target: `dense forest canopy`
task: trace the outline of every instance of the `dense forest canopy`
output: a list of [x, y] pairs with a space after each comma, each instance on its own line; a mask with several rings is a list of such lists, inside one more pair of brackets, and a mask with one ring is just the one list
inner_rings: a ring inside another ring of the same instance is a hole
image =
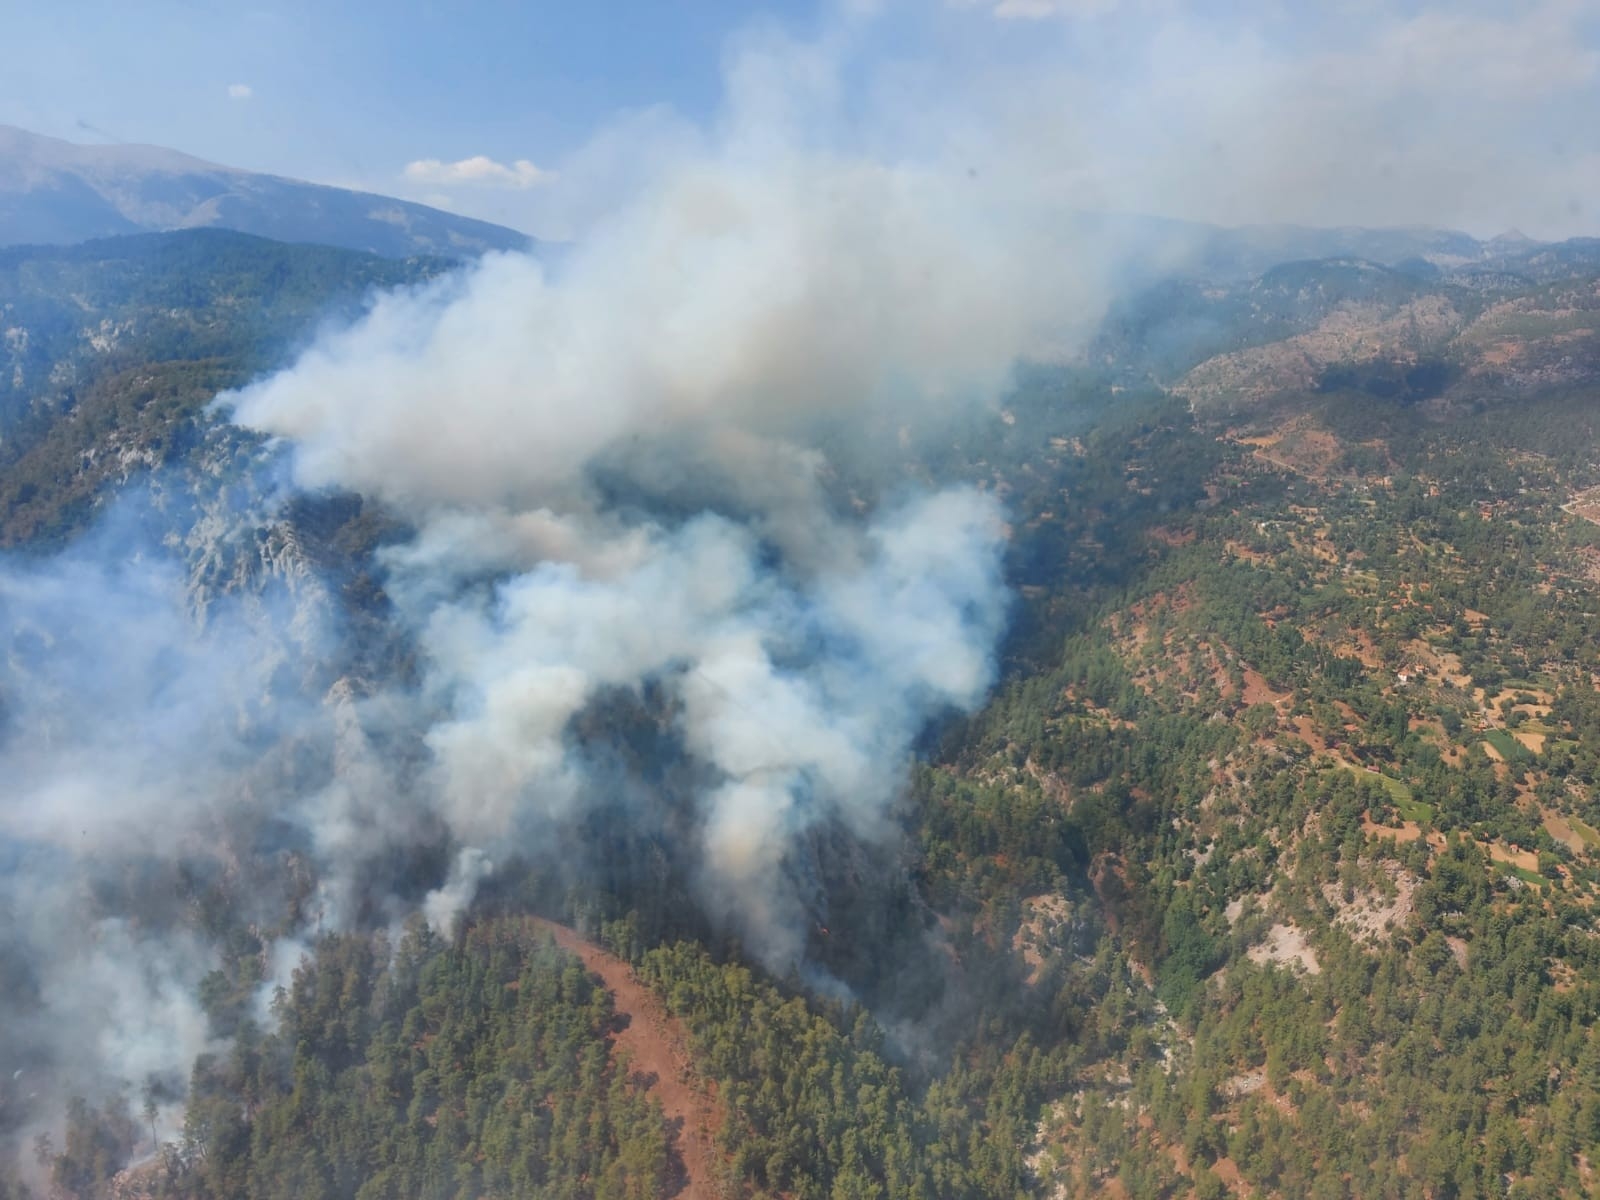
[[[185, 930], [209, 962], [195, 995], [207, 1049], [184, 1071], [82, 1090], [53, 1130], [34, 1120], [24, 1089], [50, 1066], [14, 1045], [0, 1115], [14, 1161], [0, 1177], [0, 1197], [648, 1197], [685, 1188], [684, 1139], [709, 1138], [715, 1194], [756, 1197], [1227, 1196], [1471, 1197], [1592, 1195], [1600, 1146], [1600, 792], [1600, 550], [1592, 274], [1500, 277], [1498, 308], [1461, 277], [1337, 262], [1286, 264], [1245, 285], [1156, 288], [1113, 311], [1085, 363], [1020, 370], [1000, 410], [936, 439], [906, 439], [891, 482], [853, 478], [843, 450], [827, 503], [864, 509], [917, 480], [964, 486], [1004, 501], [1010, 606], [993, 695], [970, 715], [941, 710], [919, 739], [881, 836], [839, 819], [809, 827], [776, 869], [804, 879], [799, 958], [776, 970], [715, 907], [691, 857], [699, 766], [674, 738], [672, 689], [617, 687], [584, 706], [563, 734], [617, 784], [607, 800], [557, 822], [560, 852], [497, 861], [466, 911], [426, 916], [460, 871], [439, 828], [420, 828], [380, 869], [410, 880], [410, 918], [374, 901], [337, 930], [317, 930], [329, 900], [288, 823], [247, 830], [258, 860], [230, 864], [152, 855], [96, 882], [96, 914]], [[327, 310], [437, 269], [215, 235], [0, 255], [0, 302], [37, 324], [36, 352], [71, 369], [8, 395], [0, 465], [0, 537], [35, 554], [92, 526], [117, 488], [160, 469], [246, 480], [259, 445], [206, 408], [213, 395], [278, 360]], [[333, 600], [361, 641], [329, 674], [416, 680], [419, 649], [387, 624], [402, 514], [336, 489], [291, 502], [264, 551], [334, 580]], [[714, 1129], [683, 1129], [622, 1047], [616, 994], [528, 915], [555, 920], [615, 956], [688, 1036], [687, 1083], [714, 1111]], [[1428, 344], [1327, 361], [1293, 387], [1281, 371], [1331, 311], [1373, 320], [1441, 295], [1460, 319]], [[109, 351], [85, 353], [52, 298], [93, 283], [93, 303], [130, 326]], [[0, 997], [18, 1019], [46, 1003], [17, 946]], [[398, 727], [377, 749], [410, 768], [426, 760]], [[275, 944], [308, 936], [274, 992]], [[108, 472], [99, 460], [117, 445], [137, 450]]]

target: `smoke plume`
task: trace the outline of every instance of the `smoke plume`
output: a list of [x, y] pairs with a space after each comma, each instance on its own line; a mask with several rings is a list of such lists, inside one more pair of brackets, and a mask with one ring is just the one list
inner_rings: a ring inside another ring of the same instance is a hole
[[[816, 140], [838, 65], [814, 48], [758, 46], [734, 64], [724, 121], [685, 145], [557, 264], [503, 255], [426, 289], [382, 297], [365, 320], [320, 342], [292, 368], [226, 399], [236, 422], [286, 442], [297, 487], [361, 491], [405, 517], [415, 535], [384, 550], [387, 588], [418, 649], [427, 802], [463, 849], [456, 873], [429, 898], [429, 910], [446, 922], [493, 860], [537, 846], [543, 827], [582, 806], [595, 781], [568, 736], [574, 719], [602, 695], [656, 689], [701, 780], [695, 803], [702, 897], [776, 967], [795, 963], [803, 914], [780, 869], [796, 838], [825, 821], [880, 838], [916, 735], [931, 717], [976, 705], [993, 678], [992, 651], [1007, 608], [999, 568], [1003, 516], [993, 498], [972, 490], [915, 488], [894, 458], [897, 435], [937, 436], [954, 414], [996, 400], [1018, 355], [1052, 328], [1029, 285], [1027, 223], [998, 220], [1001, 197], [935, 161], [884, 161], [845, 141]], [[857, 444], [835, 462], [841, 430]]]
[[[1173, 17], [1157, 37], [1138, 36], [1147, 5], [963, 4], [940, 11], [906, 41], [930, 58], [864, 65], [879, 18], [904, 26], [901, 6], [846, 5], [809, 44], [762, 32], [729, 48], [723, 109], [701, 124], [660, 111], [625, 116], [528, 196], [576, 240], [558, 257], [494, 256], [430, 285], [376, 298], [363, 320], [323, 335], [292, 367], [223, 399], [221, 412], [268, 442], [267, 470], [209, 461], [189, 483], [198, 511], [128, 500], [62, 557], [0, 562], [0, 1003], [0, 1129], [26, 1135], [75, 1091], [159, 1084], [169, 1134], [192, 1056], [217, 1036], [196, 998], [222, 944], [260, 948], [259, 1015], [318, 931], [424, 916], [449, 930], [503, 863], [553, 861], [589, 812], [652, 826], [658, 784], [596, 747], [597, 710], [632, 697], [676, 756], [670, 784], [698, 903], [777, 969], [800, 962], [814, 896], [798, 847], [821, 829], [886, 840], [915, 740], [931, 719], [977, 706], [991, 684], [1008, 602], [1000, 567], [1006, 515], [992, 494], [926, 479], [913, 454], [998, 398], [1018, 357], [1056, 352], [1094, 322], [1123, 248], [1073, 210], [1172, 211], [1225, 219], [1433, 219], [1484, 216], [1531, 142], [1488, 139], [1453, 107], [1394, 123], [1421, 70], [1450, 95], [1484, 86], [1495, 129], [1564, 104], [1523, 77], [1573, 38], [1574, 6], [1549, 3], [1509, 42], [1497, 17], [1416, 16], [1300, 61], [1270, 21], [1231, 49], [1203, 16]], [[358, 492], [401, 528], [370, 563], [383, 592], [381, 631], [343, 608], [281, 514]], [[989, 11], [997, 19], [1050, 18], [1001, 69], [978, 49], [948, 52]], [[1559, 209], [1593, 171], [1593, 154], [1562, 165], [1550, 194]], [[1591, 86], [1593, 55], [1560, 54], [1562, 86]], [[1408, 138], [1381, 155], [1355, 151], [1397, 128]], [[1371, 178], [1348, 170], [1367, 157], [1399, 164]]]
[[[906, 449], [998, 398], [1016, 356], [1051, 324], [1029, 295], [1027, 255], [985, 190], [932, 161], [888, 160], [810, 135], [826, 63], [796, 51], [775, 76], [753, 58], [736, 65], [725, 121], [684, 143], [558, 263], [498, 255], [423, 288], [377, 297], [363, 320], [321, 337], [292, 367], [222, 400], [234, 423], [272, 439], [246, 503], [228, 491], [235, 464], [211, 470], [181, 513], [130, 499], [66, 556], [0, 566], [4, 796], [0, 808], [10, 1012], [0, 1122], [21, 1140], [72, 1094], [159, 1093], [169, 1137], [192, 1059], [218, 1036], [198, 998], [222, 946], [259, 946], [258, 1019], [318, 932], [423, 916], [450, 931], [501, 862], [554, 862], [591, 809], [652, 825], [655, 787], [573, 728], [625, 695], [651, 714], [674, 757], [679, 864], [706, 915], [778, 970], [801, 965], [817, 885], [797, 848], [823, 829], [886, 840], [915, 739], [931, 718], [977, 705], [990, 685], [1008, 601], [1000, 570], [1004, 513], [990, 494], [917, 481]], [[355, 623], [281, 514], [337, 493], [365, 495], [403, 528], [372, 560], [388, 605], [382, 633]]]

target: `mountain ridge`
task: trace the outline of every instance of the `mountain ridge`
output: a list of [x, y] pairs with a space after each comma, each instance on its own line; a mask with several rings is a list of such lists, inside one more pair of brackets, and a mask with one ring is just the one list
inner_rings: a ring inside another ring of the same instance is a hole
[[220, 165], [165, 147], [142, 145], [87, 145], [39, 135], [14, 126], [0, 125], [0, 246], [70, 244], [103, 237], [194, 228], [219, 228], [290, 242], [325, 244], [395, 258], [430, 255], [464, 258], [488, 252], [533, 249], [535, 240], [515, 230], [397, 198]]

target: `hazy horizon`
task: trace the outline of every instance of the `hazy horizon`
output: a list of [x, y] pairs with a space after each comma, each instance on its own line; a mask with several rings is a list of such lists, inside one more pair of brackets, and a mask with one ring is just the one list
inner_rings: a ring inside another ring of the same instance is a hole
[[[362, 4], [264, 4], [236, 14], [124, 12], [108, 5], [70, 27], [18, 5], [0, 62], [0, 122], [73, 141], [155, 144], [230, 166], [402, 197], [554, 239], [569, 239], [629, 202], [667, 160], [715, 141], [742, 109], [757, 77], [812, 148], [894, 162], [1022, 179], [1042, 204], [1222, 224], [1456, 228], [1483, 238], [1514, 228], [1542, 240], [1600, 232], [1587, 198], [1600, 182], [1600, 136], [1584, 118], [1600, 94], [1600, 40], [1593, 3], [1559, 0], [1514, 12], [1498, 4], [1381, 6], [1354, 0], [1307, 14], [1269, 5], [1187, 5], [1151, 0], [951, 0], [943, 5], [843, 0], [832, 4], [704, 5], [685, 15], [629, 5], [598, 13], [492, 4], [444, 17], [403, 7], [378, 23]], [[96, 79], [92, 99], [73, 80]]]

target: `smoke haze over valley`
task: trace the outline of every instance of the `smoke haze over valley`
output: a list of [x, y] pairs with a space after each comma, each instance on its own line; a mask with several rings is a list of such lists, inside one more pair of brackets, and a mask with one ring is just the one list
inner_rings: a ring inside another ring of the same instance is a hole
[[[12, 566], [5, 591], [12, 647], [6, 723], [17, 959], [30, 964], [41, 1032], [29, 1057], [69, 1088], [154, 1077], [175, 1097], [208, 1033], [194, 995], [208, 958], [178, 912], [95, 926], [73, 939], [22, 918], [38, 886], [66, 887], [58, 912], [75, 927], [100, 905], [91, 890], [179, 874], [250, 879], [286, 853], [301, 881], [257, 880], [258, 928], [280, 931], [268, 959], [292, 968], [306, 938], [422, 912], [448, 932], [500, 860], [542, 862], [593, 806], [653, 828], [677, 789], [681, 868], [705, 912], [779, 972], [803, 965], [805, 936], [824, 908], [805, 838], [826, 828], [885, 843], [916, 738], [929, 720], [979, 704], [991, 684], [1008, 603], [1000, 574], [1004, 512], [992, 493], [917, 479], [904, 439], [940, 440], [964, 413], [994, 404], [1018, 355], [1078, 315], [1079, 287], [1029, 295], [1027, 230], [1008, 232], [986, 187], [954, 187], [936, 163], [888, 162], [813, 140], [833, 64], [819, 48], [774, 42], [733, 66], [734, 96], [717, 129], [659, 166], [635, 199], [554, 264], [508, 255], [376, 300], [367, 316], [325, 334], [291, 367], [217, 401], [238, 425], [275, 439], [223, 449], [199, 478], [166, 478], [154, 497], [124, 499], [62, 557]], [[410, 666], [395, 676], [361, 670], [355, 632], [314, 561], [263, 544], [294, 494], [364, 494], [403, 528], [371, 552], [385, 595], [383, 633]], [[675, 778], [647, 783], [617, 762], [618, 749], [573, 739], [574, 722], [630, 694], [681, 759]], [[108, 991], [128, 1002], [116, 1014], [75, 1015], [54, 997]], [[842, 434], [854, 441], [836, 466], [821, 447]]]
[[[1261, 1086], [1310, 1114], [1306, 1091], [1391, 1042], [1360, 1030], [1343, 1050], [1250, 1048], [1230, 1017], [1363, 960], [1349, 929], [1443, 915], [1427, 969], [1452, 979], [1483, 896], [1441, 869], [1579, 889], [1589, 784], [1564, 792], [1588, 736], [1579, 669], [1546, 625], [1497, 591], [1511, 575], [1581, 629], [1589, 390], [1600, 377], [1600, 258], [1590, 240], [1482, 239], [1516, 222], [1542, 239], [1589, 233], [1600, 151], [1562, 110], [1600, 71], [1587, 5], [1260, 15], [1234, 40], [1219, 14], [1152, 6], [847, 3], [801, 20], [740, 23], [722, 42], [717, 102], [610, 114], [544, 165], [417, 153], [401, 177], [455, 208], [474, 187], [506, 193], [474, 210], [551, 241], [422, 208], [346, 211], [351, 196], [132, 147], [69, 147], [8, 132], [0, 145], [0, 840], [0, 1145], [40, 1194], [100, 1195], [131, 1160], [159, 1195], [224, 1194], [206, 1164], [270, 1150], [273, 1103], [239, 1062], [303, 1098], [313, 1045], [336, 1073], [366, 1068], [420, 1138], [456, 1120], [438, 1081], [401, 1086], [377, 1039], [423, 1056], [450, 1025], [429, 981], [483, 953], [514, 1003], [532, 1003], [536, 977], [505, 967], [506, 923], [533, 912], [606, 939], [692, 1032], [730, 1129], [780, 1092], [772, 1045], [739, 1059], [716, 1038], [785, 987], [869, 1100], [944, 1173], [900, 1186], [917, 1153], [873, 1158], [874, 1195], [993, 1195], [992, 1179], [1104, 1187], [1085, 1094], [1165, 1122], [1189, 1070], [1211, 1070], [1200, 1108], [1246, 1105]], [[1146, 1156], [1187, 1174], [1162, 1195], [1239, 1184], [1238, 1112], [1186, 1137], [1162, 1124]], [[856, 1142], [810, 1174], [718, 1141], [732, 1195], [812, 1195], [855, 1174]], [[1480, 539], [1544, 488], [1551, 500], [1535, 563]], [[1546, 834], [1495, 826], [1441, 779], [1481, 769], [1482, 785]], [[728, 973], [729, 1001], [672, 945], [684, 938]], [[1501, 444], [1497, 403], [1525, 401], [1532, 432]], [[1359, 539], [1389, 520], [1416, 527], [1419, 551]], [[1320, 992], [1300, 1008], [1343, 1037], [1351, 1018]], [[1452, 747], [1465, 715], [1506, 743]], [[372, 1016], [360, 1037], [329, 1015], [347, 1002]], [[186, 231], [51, 248], [137, 227]], [[1379, 789], [1350, 810], [1340, 789], [1347, 775]], [[1442, 690], [1408, 706], [1423, 659]], [[232, 84], [229, 103], [260, 104], [270, 89]], [[1353, 1091], [1336, 1113], [1388, 1109]], [[589, 1002], [574, 982], [542, 1011]]]

